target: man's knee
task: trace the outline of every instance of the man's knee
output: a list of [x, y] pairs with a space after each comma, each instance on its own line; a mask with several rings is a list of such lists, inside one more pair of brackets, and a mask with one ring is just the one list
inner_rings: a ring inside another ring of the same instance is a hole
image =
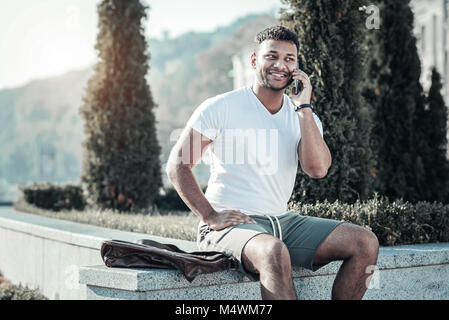
[[364, 256], [372, 258], [377, 257], [379, 249], [379, 244], [377, 236], [372, 232], [364, 228], [363, 232], [358, 233], [357, 240], [357, 253], [362, 256]]
[[278, 239], [268, 234], [264, 234], [255, 237], [248, 242], [243, 251], [242, 258], [243, 262], [249, 264], [250, 268], [254, 269], [260, 273], [262, 271], [266, 271], [271, 273], [276, 272], [283, 273], [289, 271], [291, 267], [291, 262], [288, 249], [284, 243]]
[[275, 238], [274, 240], [266, 244], [265, 247], [261, 248], [261, 255], [265, 257], [265, 262], [272, 266], [281, 268], [290, 267], [291, 263], [289, 252], [287, 246], [281, 241]]

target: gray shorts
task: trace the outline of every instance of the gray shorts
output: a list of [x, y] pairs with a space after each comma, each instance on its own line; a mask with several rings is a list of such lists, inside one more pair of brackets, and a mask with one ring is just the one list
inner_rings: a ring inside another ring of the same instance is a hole
[[235, 257], [239, 262], [238, 270], [253, 280], [258, 280], [258, 275], [255, 275], [244, 268], [241, 258], [243, 248], [250, 239], [259, 234], [269, 234], [282, 240], [288, 248], [292, 265], [299, 266], [315, 271], [324, 265], [313, 265], [313, 260], [316, 252], [319, 246], [336, 227], [343, 222], [335, 220], [306, 216], [302, 216], [290, 210], [289, 212], [275, 217], [271, 216], [250, 215], [258, 224], [242, 224], [230, 227], [217, 231], [210, 228], [201, 221], [198, 226], [197, 243], [200, 250], [205, 251], [218, 251]]

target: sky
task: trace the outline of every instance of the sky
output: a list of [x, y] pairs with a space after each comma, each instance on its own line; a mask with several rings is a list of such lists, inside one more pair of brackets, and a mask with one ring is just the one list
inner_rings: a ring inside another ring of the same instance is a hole
[[[40, 79], [59, 75], [71, 70], [81, 70], [96, 62], [96, 53], [94, 48], [97, 32], [97, 4], [102, 0], [0, 0], [0, 89], [17, 87], [36, 79]], [[190, 31], [212, 31], [221, 26], [226, 25], [247, 14], [271, 11], [278, 11], [282, 5], [280, 0], [143, 0], [144, 3], [150, 6], [149, 17], [145, 26], [146, 33], [151, 37], [161, 38], [165, 32], [174, 37]]]

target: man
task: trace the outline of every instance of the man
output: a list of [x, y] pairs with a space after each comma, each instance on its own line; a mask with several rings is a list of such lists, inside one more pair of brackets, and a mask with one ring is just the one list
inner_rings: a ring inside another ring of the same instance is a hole
[[[331, 164], [331, 155], [323, 137], [321, 122], [314, 113], [310, 104], [312, 89], [308, 75], [296, 68], [299, 44], [296, 34], [280, 25], [264, 30], [257, 35], [255, 51], [251, 56], [251, 65], [255, 72], [255, 78], [252, 86], [232, 91], [207, 100], [196, 109], [170, 154], [166, 169], [170, 180], [183, 200], [200, 219], [197, 242], [201, 250], [219, 251], [235, 256], [240, 262], [239, 270], [253, 279], [260, 279], [262, 299], [297, 299], [292, 279], [291, 264], [315, 270], [334, 260], [344, 260], [332, 287], [332, 299], [361, 299], [366, 291], [372, 266], [376, 264], [378, 253], [378, 241], [373, 233], [362, 227], [334, 220], [300, 216], [293, 212], [286, 211], [288, 201], [293, 190], [298, 164], [307, 175], [316, 179], [325, 177]], [[211, 174], [206, 193], [203, 194], [191, 170], [198, 162], [208, 147], [211, 155]], [[300, 81], [303, 88], [301, 92], [290, 99], [284, 92], [294, 79]], [[267, 133], [270, 137], [268, 158], [262, 150], [267, 150]], [[234, 155], [241, 160], [243, 153], [245, 161], [234, 160]]]

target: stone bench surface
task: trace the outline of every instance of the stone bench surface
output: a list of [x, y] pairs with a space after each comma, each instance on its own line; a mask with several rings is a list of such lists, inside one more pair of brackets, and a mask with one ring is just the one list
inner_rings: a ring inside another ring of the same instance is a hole
[[[233, 270], [199, 275], [190, 284], [178, 270], [163, 269], [109, 268], [103, 265], [83, 267], [80, 270], [80, 282], [87, 285], [87, 299], [123, 299], [192, 300], [241, 300], [261, 300], [259, 283], [251, 281], [243, 275]], [[377, 276], [373, 276], [370, 286], [363, 299], [372, 300], [449, 300], [449, 243], [437, 243], [435, 244], [409, 245], [390, 247], [381, 247], [379, 255]], [[298, 267], [292, 267], [293, 282], [301, 300], [326, 300], [330, 298], [332, 284], [341, 262], [335, 261], [314, 272]]]
[[[209, 274], [201, 274], [190, 283], [184, 277], [178, 270], [166, 269], [122, 268], [109, 268], [103, 265], [98, 266], [88, 266], [80, 268], [80, 283], [96, 286], [112, 288], [133, 291], [146, 291], [170, 289], [238, 283], [250, 281], [247, 277], [233, 270], [226, 271]], [[406, 245], [391, 247], [381, 247], [377, 267], [381, 270], [385, 270], [403, 268], [410, 268], [420, 266], [429, 266], [445, 264], [449, 264], [449, 243], [437, 243], [433, 244]], [[293, 267], [292, 272], [293, 278], [301, 278], [317, 276], [327, 276], [336, 274], [342, 262], [337, 261], [329, 264], [320, 269], [315, 272], [299, 267]]]

